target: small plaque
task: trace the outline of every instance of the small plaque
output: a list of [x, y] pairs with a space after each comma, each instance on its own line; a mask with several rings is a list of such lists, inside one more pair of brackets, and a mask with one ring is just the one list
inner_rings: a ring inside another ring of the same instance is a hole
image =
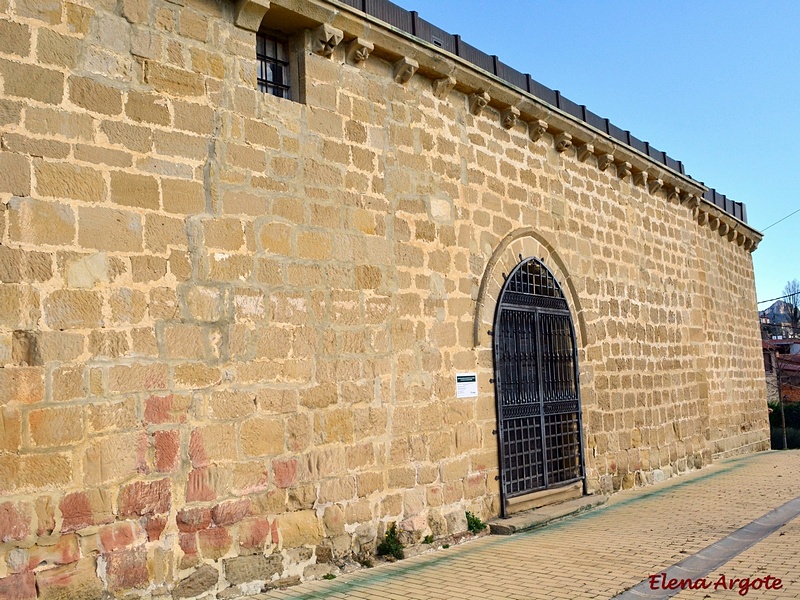
[[456, 375], [456, 392], [457, 398], [478, 397], [477, 373], [462, 373]]

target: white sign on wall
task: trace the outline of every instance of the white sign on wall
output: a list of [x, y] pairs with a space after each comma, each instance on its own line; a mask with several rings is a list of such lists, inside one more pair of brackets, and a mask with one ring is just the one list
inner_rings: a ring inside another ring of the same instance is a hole
[[456, 375], [456, 392], [457, 398], [478, 397], [477, 373], [461, 373]]

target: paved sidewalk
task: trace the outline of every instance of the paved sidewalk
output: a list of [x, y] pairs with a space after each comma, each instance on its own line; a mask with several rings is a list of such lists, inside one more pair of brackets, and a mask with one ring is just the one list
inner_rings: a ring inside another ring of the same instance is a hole
[[[550, 599], [672, 597], [682, 600], [750, 598], [788, 599], [800, 597], [800, 499], [800, 471], [800, 450], [764, 453], [720, 461], [708, 468], [649, 488], [619, 493], [600, 509], [567, 519], [540, 530], [509, 536], [490, 536], [420, 556], [338, 577], [334, 580], [307, 583], [293, 588], [251, 596], [247, 600], [319, 600], [323, 599], [362, 600], [483, 600], [500, 599], [521, 600]], [[696, 580], [703, 560], [713, 567], [705, 577], [707, 589], [652, 590], [648, 580], [679, 563], [693, 565], [692, 580]], [[734, 582], [734, 589], [713, 588], [723, 574], [728, 587], [731, 579], [750, 579], [744, 595], [741, 581]], [[781, 578], [782, 589], [763, 589], [775, 585], [775, 578]]]

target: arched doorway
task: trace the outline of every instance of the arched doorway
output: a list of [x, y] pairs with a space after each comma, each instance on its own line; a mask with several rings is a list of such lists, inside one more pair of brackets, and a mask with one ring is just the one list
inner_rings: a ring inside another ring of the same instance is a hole
[[503, 286], [496, 309], [493, 332], [494, 378], [497, 410], [502, 514], [506, 516], [507, 501], [511, 498], [568, 485], [584, 479], [577, 353], [575, 334], [570, 310], [559, 283], [543, 263], [534, 257], [523, 260], [514, 268]]

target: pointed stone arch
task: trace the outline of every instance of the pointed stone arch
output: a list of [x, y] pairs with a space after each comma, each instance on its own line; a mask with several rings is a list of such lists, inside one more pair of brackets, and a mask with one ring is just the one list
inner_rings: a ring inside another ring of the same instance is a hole
[[522, 259], [532, 256], [538, 257], [551, 271], [561, 284], [566, 299], [574, 318], [579, 349], [585, 348], [588, 341], [585, 316], [577, 290], [580, 286], [570, 274], [566, 263], [553, 246], [543, 235], [531, 228], [521, 228], [507, 235], [498, 245], [487, 263], [478, 292], [473, 330], [473, 347], [491, 347], [489, 332], [493, 326], [496, 306], [504, 283], [504, 273], [509, 274]]

